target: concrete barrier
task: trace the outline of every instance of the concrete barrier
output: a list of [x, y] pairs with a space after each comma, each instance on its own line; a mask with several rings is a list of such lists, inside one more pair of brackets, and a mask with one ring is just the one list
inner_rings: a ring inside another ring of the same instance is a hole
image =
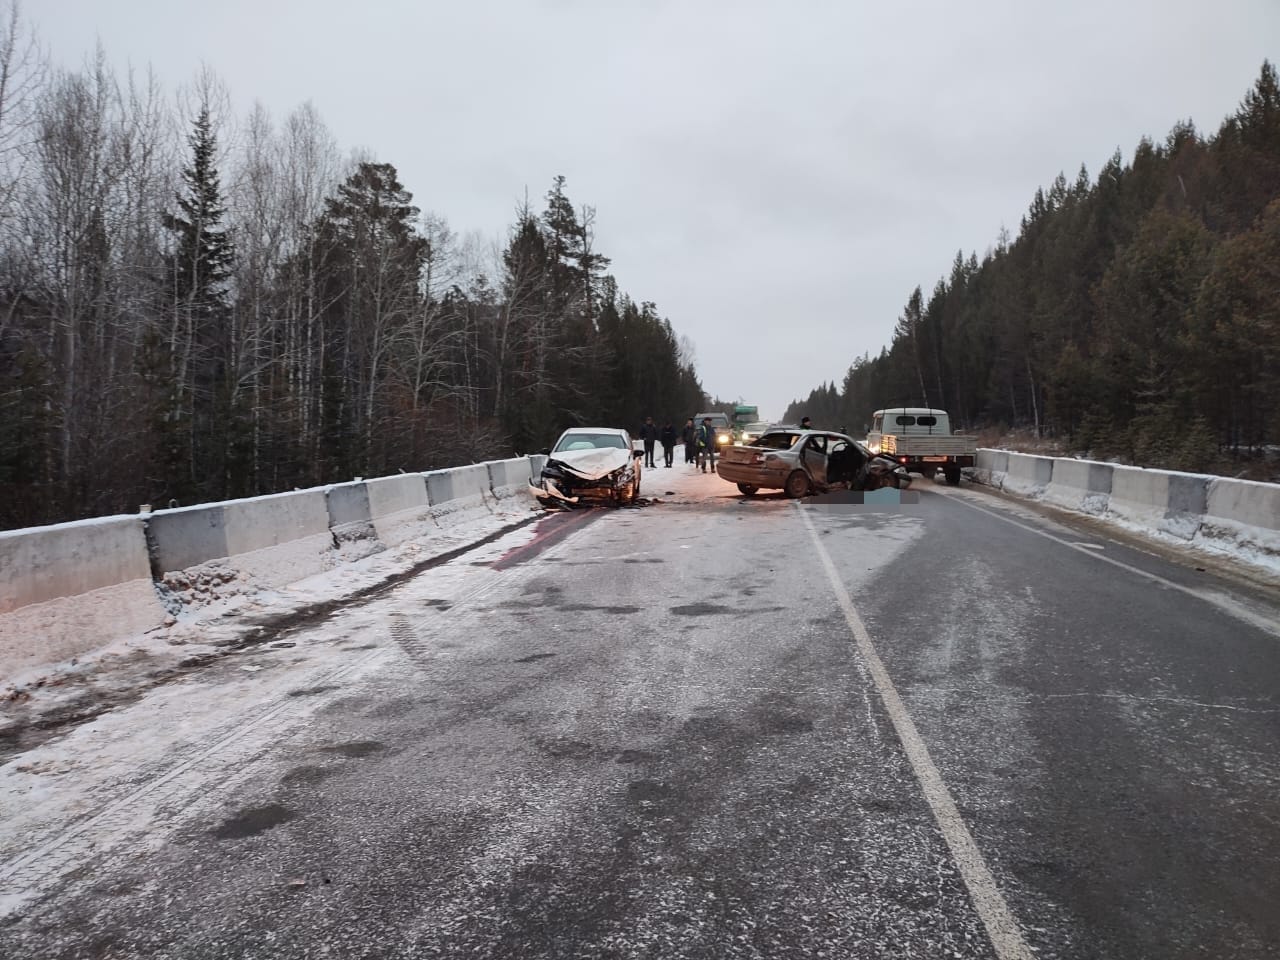
[[523, 457], [490, 462], [486, 464], [489, 473], [490, 487], [494, 499], [499, 502], [518, 498], [523, 502], [531, 501], [528, 486], [531, 476], [530, 459]]
[[1280, 484], [1266, 483], [1063, 458], [1052, 459], [1007, 452], [1007, 470], [1000, 484], [1001, 451], [979, 449], [973, 476], [976, 481], [1002, 487], [1007, 492], [1100, 517], [1140, 531], [1168, 536], [1275, 570], [1280, 556]]
[[388, 546], [396, 546], [408, 540], [431, 535], [438, 530], [430, 512], [427, 486], [423, 474], [413, 473], [366, 480], [372, 521], [379, 540]]
[[469, 466], [429, 472], [425, 474], [429, 497], [431, 514], [438, 524], [444, 527], [491, 514], [492, 495], [490, 491], [488, 469], [484, 463]]
[[376, 542], [377, 534], [374, 528], [367, 486], [362, 480], [347, 483], [330, 485], [325, 490], [330, 529], [338, 545], [361, 541]]
[[1052, 461], [1051, 479], [1044, 491], [1043, 497], [1046, 502], [1099, 517], [1106, 512], [1112, 488], [1112, 465], [1101, 462], [1059, 458]]
[[1157, 528], [1162, 532], [1186, 540], [1193, 540], [1199, 529], [1206, 509], [1209, 478], [1205, 476], [1174, 472], [1165, 472], [1168, 479], [1168, 496], [1165, 514]]
[[1050, 458], [1027, 455], [1010, 452], [1007, 456], [1007, 470], [1001, 488], [1018, 495], [1036, 499], [1041, 498], [1052, 479], [1054, 461]]
[[1169, 474], [1163, 471], [1120, 465], [1112, 465], [1112, 488], [1107, 507], [1107, 516], [1122, 523], [1158, 531], [1168, 509], [1169, 491]]
[[0, 683], [20, 670], [71, 658], [123, 638], [158, 627], [166, 614], [152, 582], [143, 519], [136, 516], [120, 516], [0, 532]]
[[549, 459], [546, 455], [540, 454], [528, 456], [529, 464], [530, 481], [536, 483], [540, 480], [542, 471]]
[[973, 478], [978, 482], [998, 489], [1002, 488], [1008, 468], [1008, 451], [979, 448], [975, 458], [975, 465], [972, 471]]
[[147, 534], [155, 570], [173, 585], [171, 574], [188, 571], [214, 561], [240, 579], [250, 579], [260, 586], [283, 587], [324, 570], [334, 545], [325, 487], [301, 491], [155, 512], [147, 518]]
[[1280, 557], [1280, 485], [1228, 478], [1212, 478], [1208, 485], [1204, 515], [1196, 536], [1197, 541], [1227, 541], [1247, 551], [1272, 557]]

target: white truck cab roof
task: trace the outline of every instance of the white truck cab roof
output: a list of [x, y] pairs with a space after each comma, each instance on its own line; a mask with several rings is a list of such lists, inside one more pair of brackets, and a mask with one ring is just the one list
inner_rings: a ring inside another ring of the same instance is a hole
[[939, 408], [917, 407], [892, 407], [874, 411], [872, 433], [884, 433], [902, 435], [951, 435], [951, 430], [948, 412]]

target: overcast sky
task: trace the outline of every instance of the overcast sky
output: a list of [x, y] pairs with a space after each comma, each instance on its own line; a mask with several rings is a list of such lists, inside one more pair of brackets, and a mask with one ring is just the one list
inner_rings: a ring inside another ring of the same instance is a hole
[[928, 292], [959, 250], [984, 252], [1004, 223], [1014, 232], [1037, 187], [1086, 163], [1092, 175], [1118, 146], [1128, 159], [1140, 135], [1162, 139], [1179, 118], [1212, 132], [1254, 82], [1263, 59], [1280, 60], [1280, 0], [1084, 0], [933, 3], [664, 0], [26, 0], [23, 8], [60, 65], [74, 67], [99, 39], [113, 62], [152, 66], [171, 92], [208, 63], [229, 87], [242, 115], [258, 99], [278, 117], [311, 99], [345, 151], [360, 146], [396, 166], [419, 206], [445, 216], [456, 231], [503, 236], [526, 189], [539, 211], [553, 175], [565, 174], [571, 200], [597, 208], [597, 240], [623, 290], [658, 307], [696, 346], [698, 371], [709, 393], [757, 403], [768, 418], [827, 379], [839, 383], [854, 356], [886, 346], [902, 306], [917, 283]]

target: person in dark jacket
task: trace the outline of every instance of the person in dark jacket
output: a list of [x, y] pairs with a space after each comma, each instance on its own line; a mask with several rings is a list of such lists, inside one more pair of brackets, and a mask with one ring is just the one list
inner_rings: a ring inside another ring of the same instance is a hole
[[659, 432], [651, 417], [646, 417], [645, 422], [640, 429], [640, 437], [643, 443], [646, 467], [655, 467], [654, 457], [655, 447]]
[[665, 466], [670, 469], [673, 465], [674, 449], [676, 442], [676, 433], [672, 424], [669, 419], [662, 429], [660, 435], [660, 441], [663, 447], [664, 453]]
[[685, 455], [685, 464], [691, 464], [696, 463], [696, 455], [697, 429], [692, 418], [688, 418], [682, 432], [682, 440], [684, 445]]
[[697, 435], [698, 461], [700, 472], [706, 472], [709, 466], [713, 474], [715, 470], [714, 461], [716, 434], [710, 417], [705, 417], [702, 424], [698, 429]]

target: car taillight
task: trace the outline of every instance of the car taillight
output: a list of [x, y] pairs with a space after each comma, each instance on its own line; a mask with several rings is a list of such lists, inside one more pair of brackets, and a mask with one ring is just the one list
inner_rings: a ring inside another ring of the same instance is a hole
[[904, 456], [900, 457], [899, 458], [899, 462], [903, 464], [907, 463], [908, 462], [908, 458]]

